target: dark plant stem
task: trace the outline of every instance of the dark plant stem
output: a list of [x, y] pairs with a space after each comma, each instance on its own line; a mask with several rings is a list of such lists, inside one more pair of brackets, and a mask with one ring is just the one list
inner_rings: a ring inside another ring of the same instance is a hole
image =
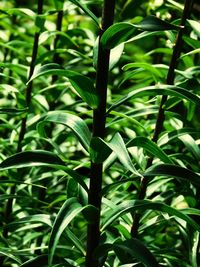
[[[33, 48], [32, 52], [32, 56], [29, 73], [28, 80], [29, 80], [32, 75], [34, 71], [36, 58], [37, 57], [38, 47], [39, 36], [40, 32], [39, 31], [35, 33], [34, 40]], [[22, 143], [24, 139], [24, 136], [26, 132], [26, 130], [27, 114], [22, 120], [19, 135], [17, 147], [17, 153], [22, 151]], [[13, 199], [9, 199], [6, 204], [5, 211], [5, 222], [8, 223], [12, 212], [13, 204]], [[30, 82], [27, 87], [26, 90], [26, 105], [29, 109], [30, 108], [31, 100], [31, 95], [33, 87], [33, 83], [31, 82]], [[42, 14], [43, 10], [43, 0], [38, 0], [38, 6], [37, 13], [38, 15]], [[10, 194], [12, 195], [16, 193], [16, 187], [15, 185], [11, 187]], [[6, 227], [3, 232], [3, 235], [6, 239], [8, 235], [8, 231]]]
[[[180, 56], [182, 49], [184, 28], [185, 28], [186, 21], [189, 16], [192, 7], [193, 1], [189, 0], [185, 0], [184, 9], [182, 15], [180, 26], [180, 28], [178, 32], [171, 59], [167, 76], [166, 83], [167, 84], [172, 85], [174, 84], [175, 74], [175, 70], [178, 64], [178, 60]], [[162, 96], [161, 102], [160, 104], [158, 113], [155, 127], [154, 132], [152, 139], [153, 142], [157, 143], [158, 139], [159, 136], [162, 131], [164, 122], [165, 120], [165, 114], [164, 105], [166, 102], [168, 98], [167, 96]], [[137, 199], [141, 200], [145, 198], [146, 194], [147, 187], [149, 182], [149, 180], [147, 177], [143, 177], [141, 181], [139, 194]], [[140, 217], [141, 217], [139, 213], [135, 213], [133, 217], [133, 223], [131, 231], [131, 233], [133, 237], [137, 237], [138, 236], [138, 232]], [[147, 162], [147, 169], [151, 166], [153, 161], [153, 157], [150, 157]]]
[[[57, 16], [56, 30], [59, 31], [63, 30], [62, 29], [62, 25], [63, 15], [64, 15], [63, 10], [59, 10]], [[55, 53], [53, 57], [53, 62], [59, 64], [61, 63], [61, 59], [58, 53]], [[57, 48], [57, 44], [59, 40], [59, 35], [56, 35], [56, 37], [54, 41], [54, 46], [53, 46], [55, 50]], [[53, 75], [52, 80], [52, 84], [56, 83], [57, 77], [56, 75]], [[55, 102], [54, 100], [53, 102]], [[53, 107], [52, 109], [54, 109]]]
[[[109, 70], [109, 65], [110, 51], [102, 48], [101, 41], [101, 37], [104, 32], [108, 27], [112, 25], [114, 20], [115, 0], [104, 0], [102, 15], [102, 26], [99, 39], [98, 58], [96, 74], [96, 89], [99, 99], [99, 103], [98, 108], [94, 110], [93, 115], [93, 137], [99, 137], [104, 138], [105, 134], [106, 113], [107, 91], [108, 76]], [[99, 164], [91, 162], [91, 170], [90, 185], [89, 190], [88, 203], [94, 206], [98, 209], [98, 215], [94, 222], [88, 224], [87, 235], [87, 244], [86, 263], [86, 267], [100, 267], [98, 260], [93, 257], [94, 250], [96, 249], [99, 244], [100, 238], [100, 222], [101, 200], [101, 194], [103, 171], [103, 167], [102, 163]]]

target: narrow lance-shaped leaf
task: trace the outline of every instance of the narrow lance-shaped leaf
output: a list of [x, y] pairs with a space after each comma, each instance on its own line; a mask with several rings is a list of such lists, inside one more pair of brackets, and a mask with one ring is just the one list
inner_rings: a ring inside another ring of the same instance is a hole
[[65, 171], [68, 174], [74, 179], [88, 192], [88, 188], [84, 181], [83, 177], [76, 172], [76, 171], [69, 168], [65, 166], [65, 163], [55, 154], [54, 153], [42, 150], [37, 150], [35, 151], [26, 151], [15, 154], [9, 157], [0, 163], [0, 171], [11, 169], [38, 166], [46, 166], [54, 168]]
[[103, 47], [109, 48], [109, 49], [113, 48], [122, 43], [128, 42], [132, 40], [137, 29], [139, 29], [145, 31], [159, 31], [161, 32], [167, 30], [176, 30], [180, 28], [177, 26], [164, 21], [154, 16], [149, 16], [145, 18], [138, 24], [133, 24], [125, 22], [117, 23], [113, 25], [106, 30], [102, 36], [101, 40]]
[[172, 216], [175, 216], [184, 220], [196, 230], [200, 232], [200, 227], [197, 223], [184, 213], [163, 203], [159, 202], [155, 202], [147, 200], [128, 200], [130, 201], [125, 201], [116, 208], [111, 212], [108, 213], [108, 214], [103, 221], [102, 226], [102, 231], [115, 221], [117, 219], [127, 213], [132, 212], [139, 210], [145, 211], [146, 210], [151, 210], [165, 212]]
[[138, 147], [142, 147], [150, 153], [161, 160], [166, 163], [173, 164], [173, 161], [168, 157], [166, 153], [164, 153], [162, 149], [158, 147], [158, 145], [149, 139], [145, 137], [137, 137], [131, 140], [127, 143], [127, 147], [137, 146]]
[[22, 114], [27, 113], [28, 109], [27, 108], [23, 109], [8, 108], [3, 108], [1, 109], [0, 110], [0, 114], [7, 114], [15, 116], [16, 114], [16, 116]]
[[149, 168], [148, 168], [144, 174], [144, 176], [150, 177], [159, 176], [165, 176], [172, 177], [187, 181], [192, 183], [199, 187], [200, 185], [200, 176], [195, 173], [192, 171], [186, 168], [184, 168], [180, 166], [169, 164], [160, 164], [158, 165], [153, 166]]
[[43, 136], [45, 135], [44, 131], [44, 127], [46, 123], [50, 122], [62, 124], [71, 129], [72, 131], [77, 137], [83, 146], [88, 152], [89, 150], [89, 149], [91, 138], [91, 134], [86, 123], [80, 118], [77, 116], [73, 114], [62, 111], [63, 112], [56, 111], [52, 111], [51, 113], [50, 111], [43, 121], [40, 122], [37, 126], [37, 128], [40, 134]]
[[196, 95], [185, 89], [180, 87], [169, 85], [158, 85], [154, 86], [151, 86], [138, 89], [134, 90], [114, 103], [108, 110], [107, 112], [109, 112], [119, 106], [123, 104], [132, 98], [134, 98], [146, 96], [152, 96], [161, 95], [174, 96], [182, 99], [186, 99], [197, 105], [199, 108], [200, 106], [200, 98]]
[[[81, 212], [86, 212], [87, 214], [86, 210], [89, 210], [94, 216], [93, 208], [95, 209], [93, 206], [89, 205], [82, 207], [75, 197], [68, 199], [67, 199], [61, 208], [55, 220], [50, 237], [49, 244], [49, 267], [53, 266], [52, 265], [56, 247], [59, 241], [61, 235], [69, 223]], [[93, 219], [95, 220], [95, 215]]]
[[193, 128], [189, 128], [187, 127], [185, 128], [184, 128], [172, 131], [165, 134], [161, 136], [159, 140], [158, 141], [158, 145], [161, 146], [162, 146], [169, 143], [173, 140], [182, 136], [186, 134], [197, 135], [198, 137], [200, 136], [200, 132], [197, 130]]
[[86, 5], [82, 4], [80, 0], [68, 0], [83, 10], [87, 15], [93, 19], [93, 21], [98, 25], [96, 26], [101, 26], [99, 25], [99, 21], [98, 19], [94, 14]]
[[63, 69], [59, 64], [51, 63], [50, 63], [43, 66], [39, 69], [34, 72], [32, 76], [28, 82], [29, 83], [34, 79], [38, 78], [44, 75], [53, 75], [62, 76], [68, 78], [73, 87], [85, 102], [92, 108], [97, 108], [99, 102], [98, 98], [93, 82], [87, 77], [77, 72]]
[[134, 175], [141, 177], [141, 175], [135, 168], [132, 162], [126, 147], [124, 142], [120, 134], [118, 133], [117, 133], [107, 145], [113, 150], [124, 167], [128, 169], [127, 170], [131, 171]]
[[137, 25], [134, 26], [137, 27], [145, 31], [157, 31], [174, 30], [179, 30], [180, 28], [180, 27], [169, 23], [160, 19], [155, 16], [150, 15], [145, 18]]

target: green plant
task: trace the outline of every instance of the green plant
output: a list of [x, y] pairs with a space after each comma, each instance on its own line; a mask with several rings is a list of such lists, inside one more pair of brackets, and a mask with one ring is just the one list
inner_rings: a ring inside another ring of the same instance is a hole
[[146, 266], [150, 267], [165, 266], [197, 267], [199, 263], [199, 177], [199, 120], [197, 115], [200, 107], [199, 90], [199, 39], [198, 2], [188, 1], [123, 1], [119, 0], [79, 1], [75, 0], [63, 1], [28, 1], [1, 1], [1, 35], [0, 44], [3, 49], [0, 53], [2, 73], [0, 75], [1, 112], [0, 127], [1, 134], [0, 143], [1, 150], [0, 209], [0, 265], [4, 267], [58, 266], [115, 267]]

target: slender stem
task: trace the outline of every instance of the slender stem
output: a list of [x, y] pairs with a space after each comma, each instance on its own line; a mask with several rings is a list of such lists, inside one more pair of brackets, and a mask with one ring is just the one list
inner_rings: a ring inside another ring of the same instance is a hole
[[[178, 32], [171, 59], [167, 76], [166, 81], [167, 84], [172, 85], [174, 84], [175, 74], [175, 70], [177, 66], [180, 55], [182, 50], [183, 38], [183, 34], [187, 18], [188, 18], [192, 7], [193, 1], [189, 0], [185, 0], [184, 9], [182, 15], [180, 26], [180, 28]], [[161, 102], [160, 104], [158, 113], [155, 127], [154, 132], [152, 139], [155, 143], [157, 143], [159, 135], [162, 132], [163, 126], [165, 119], [165, 114], [164, 105], [166, 102], [168, 98], [167, 96], [162, 96]], [[143, 177], [141, 181], [139, 194], [137, 198], [141, 200], [145, 198], [146, 194], [147, 187], [149, 182], [149, 180], [147, 177]], [[140, 214], [136, 213], [135, 213], [133, 217], [133, 223], [131, 231], [131, 233], [133, 237], [137, 237], [138, 233]], [[147, 169], [151, 166], [153, 161], [153, 157], [152, 157], [148, 159], [147, 164]]]
[[[29, 80], [33, 73], [34, 72], [35, 64], [36, 59], [38, 50], [39, 32], [36, 32], [34, 37], [34, 41], [32, 53], [32, 57], [30, 65], [29, 76], [28, 78]], [[24, 139], [24, 136], [26, 132], [26, 128], [27, 116], [25, 116], [22, 120], [19, 135], [17, 148], [17, 152], [21, 152], [22, 148], [22, 143]], [[5, 211], [5, 222], [8, 223], [10, 216], [12, 212], [13, 203], [13, 199], [9, 199], [6, 204]], [[32, 82], [30, 82], [27, 87], [26, 90], [26, 104], [28, 108], [30, 108], [31, 100], [31, 95], [33, 87], [33, 86]], [[38, 6], [37, 13], [38, 15], [42, 14], [43, 10], [43, 0], [38, 0]], [[16, 185], [15, 185], [11, 187], [10, 194], [15, 194], [16, 192]], [[3, 231], [3, 235], [6, 239], [8, 235], [8, 231], [6, 227], [5, 230]]]
[[[98, 58], [96, 76], [96, 90], [99, 97], [99, 104], [98, 108], [94, 110], [93, 115], [93, 136], [104, 138], [105, 134], [106, 112], [107, 92], [107, 88], [109, 68], [109, 63], [110, 51], [102, 48], [101, 43], [101, 37], [104, 32], [108, 27], [112, 25], [114, 20], [115, 0], [104, 0], [102, 15], [102, 26], [99, 41]], [[96, 219], [93, 223], [88, 223], [87, 238], [86, 267], [100, 267], [98, 260], [93, 257], [93, 253], [95, 249], [99, 244], [100, 236], [100, 221], [101, 199], [101, 194], [103, 171], [102, 164], [91, 163], [91, 172], [89, 193], [88, 200], [89, 204], [94, 206], [99, 210], [98, 215]]]

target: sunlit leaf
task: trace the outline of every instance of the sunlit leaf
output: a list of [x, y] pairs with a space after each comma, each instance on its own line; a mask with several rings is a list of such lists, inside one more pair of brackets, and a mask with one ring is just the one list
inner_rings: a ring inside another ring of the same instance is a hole
[[61, 111], [63, 112], [55, 111], [51, 111], [53, 112], [49, 112], [47, 116], [45, 117], [43, 121], [41, 121], [38, 125], [38, 129], [39, 133], [43, 136], [45, 135], [44, 130], [45, 123], [52, 122], [65, 125], [65, 126], [70, 128], [75, 135], [77, 136], [84, 148], [88, 151], [89, 151], [90, 142], [91, 138], [91, 134], [89, 130], [87, 125], [82, 119], [75, 115], [67, 112]]
[[200, 176], [195, 173], [192, 171], [186, 168], [184, 168], [180, 166], [168, 164], [160, 164], [151, 167], [145, 171], [144, 176], [150, 177], [159, 176], [163, 176], [172, 177], [187, 181], [192, 183], [196, 185], [196, 186], [200, 186], [199, 180], [200, 182]]
[[62, 76], [68, 78], [71, 83], [73, 87], [87, 104], [92, 108], [96, 108], [98, 105], [98, 97], [94, 86], [92, 81], [87, 77], [77, 72], [72, 71], [63, 69], [60, 65], [54, 63], [50, 63], [41, 67], [40, 69], [36, 70], [30, 79], [28, 83], [32, 82], [31, 81], [44, 75], [53, 75]]
[[154, 142], [149, 139], [145, 137], [137, 137], [131, 140], [127, 143], [127, 147], [137, 146], [138, 147], [142, 147], [149, 152], [149, 153], [153, 155], [161, 160], [166, 163], [173, 163], [171, 159], [163, 152], [163, 150], [158, 147]]
[[188, 216], [182, 212], [163, 203], [159, 202], [155, 202], [147, 200], [132, 200], [128, 201], [125, 201], [121, 204], [117, 206], [114, 210], [108, 213], [108, 214], [103, 221], [102, 226], [102, 231], [111, 224], [117, 219], [127, 213], [132, 212], [139, 210], [145, 211], [146, 210], [151, 210], [165, 212], [172, 216], [176, 216], [181, 219], [185, 221], [195, 229], [195, 230], [200, 231], [200, 228], [198, 224]]
[[124, 167], [125, 167], [135, 175], [137, 176], [141, 176], [141, 174], [137, 171], [132, 162], [127, 149], [123, 140], [120, 134], [118, 133], [116, 134], [115, 134], [111, 141], [108, 143], [109, 147], [113, 150]]
[[175, 96], [182, 99], [186, 99], [194, 103], [198, 106], [200, 107], [200, 98], [196, 95], [185, 89], [180, 87], [169, 85], [157, 85], [155, 86], [151, 86], [139, 89], [134, 90], [113, 104], [111, 106], [108, 110], [108, 112], [123, 104], [127, 101], [134, 98], [146, 96], [166, 95], [169, 96]]
[[66, 167], [64, 162], [55, 154], [54, 153], [42, 150], [38, 150], [34, 151], [27, 151], [18, 153], [11, 156], [6, 159], [0, 163], [0, 171], [11, 169], [15, 169], [28, 167], [39, 166], [46, 166], [61, 170], [63, 170], [67, 173], [79, 183], [86, 191], [87, 193], [88, 189], [88, 188], [84, 181], [82, 176], [80, 175], [75, 171], [71, 169]]

